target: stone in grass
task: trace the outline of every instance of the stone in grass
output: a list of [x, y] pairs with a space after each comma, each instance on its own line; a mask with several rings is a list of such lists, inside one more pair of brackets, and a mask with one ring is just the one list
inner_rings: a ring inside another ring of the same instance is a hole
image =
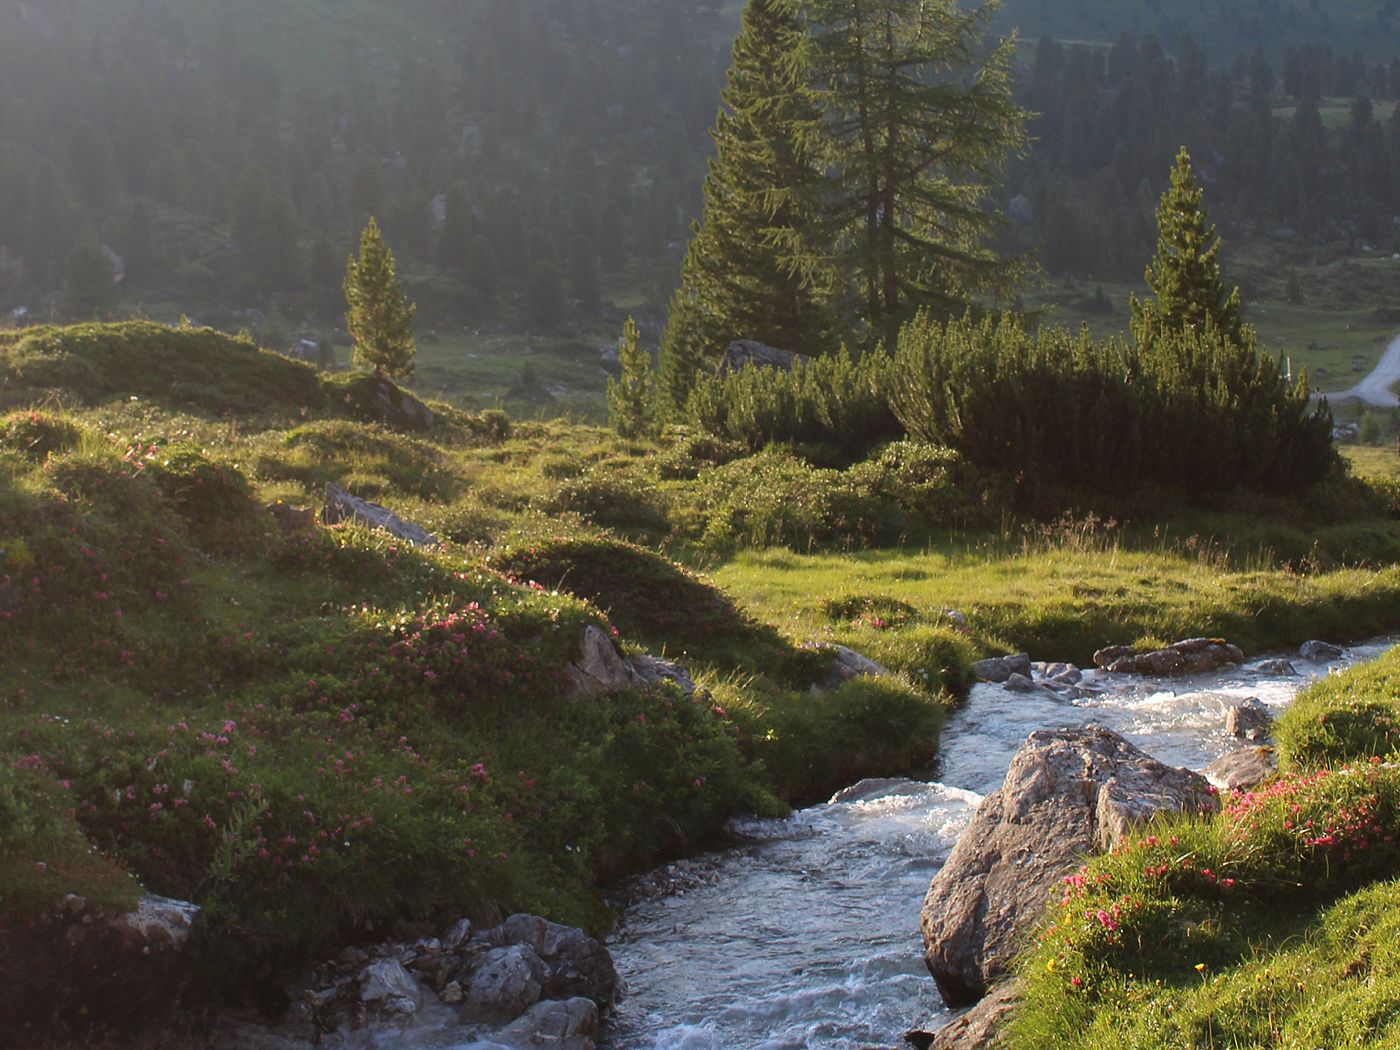
[[1002, 788], [985, 798], [945, 864], [932, 881], [920, 916], [927, 964], [946, 1003], [955, 1007], [977, 1001], [1011, 966], [1053, 889], [1094, 850], [1107, 848], [1159, 812], [1199, 811], [1219, 806], [1209, 783], [1197, 773], [1165, 766], [1105, 727], [1091, 726], [1082, 729], [1033, 732], [1012, 761]]
[[1249, 791], [1276, 773], [1276, 762], [1273, 749], [1269, 747], [1248, 747], [1241, 748], [1224, 755], [1207, 766], [1205, 770], [1206, 776], [1223, 791]]
[[416, 524], [407, 521], [382, 506], [356, 497], [332, 483], [326, 483], [325, 499], [321, 517], [324, 525], [332, 525], [347, 521], [355, 522], [371, 528], [386, 532], [415, 546], [428, 547], [439, 547], [438, 539]]

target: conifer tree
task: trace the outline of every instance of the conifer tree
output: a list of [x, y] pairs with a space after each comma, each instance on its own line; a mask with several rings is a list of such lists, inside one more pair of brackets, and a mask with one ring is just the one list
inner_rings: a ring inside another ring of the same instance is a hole
[[870, 338], [892, 345], [899, 325], [921, 308], [945, 317], [960, 314], [981, 294], [1008, 290], [1019, 268], [999, 258], [985, 243], [998, 218], [987, 202], [1006, 156], [1023, 148], [1025, 113], [1011, 100], [1013, 41], [1005, 41], [985, 55], [982, 41], [990, 20], [991, 3], [965, 11], [956, 0], [810, 0], [809, 9], [823, 99], [828, 155], [837, 174], [829, 205], [832, 218], [846, 231], [840, 271], [851, 280], [857, 301], [849, 309], [866, 323]]
[[359, 370], [373, 370], [376, 376], [412, 377], [416, 344], [411, 325], [417, 308], [406, 300], [398, 281], [394, 256], [385, 244], [376, 221], [371, 217], [362, 234], [358, 259], [352, 255], [348, 262], [344, 285], [347, 307], [346, 322], [352, 341], [352, 363]]
[[678, 411], [702, 362], [717, 357], [734, 339], [753, 339], [798, 352], [817, 353], [829, 346], [830, 321], [826, 306], [830, 285], [820, 198], [824, 181], [816, 150], [821, 113], [811, 83], [808, 42], [796, 0], [748, 0], [712, 135], [716, 149], [705, 183], [703, 213], [683, 262], [680, 288], [673, 298], [660, 361], [662, 410]]
[[1208, 321], [1223, 336], [1239, 343], [1242, 333], [1241, 302], [1238, 289], [1226, 290], [1219, 261], [1221, 242], [1203, 209], [1203, 190], [1194, 177], [1189, 155], [1183, 146], [1172, 169], [1169, 188], [1163, 195], [1156, 212], [1159, 237], [1155, 255], [1145, 277], [1153, 298], [1146, 301], [1131, 300], [1132, 323], [1140, 341], [1149, 340], [1155, 330], [1179, 331], [1184, 325], [1203, 332]]
[[636, 438], [649, 433], [652, 425], [654, 388], [652, 380], [650, 355], [639, 346], [639, 334], [634, 319], [629, 316], [618, 348], [621, 376], [618, 380], [609, 379], [607, 393], [610, 426], [625, 438]]

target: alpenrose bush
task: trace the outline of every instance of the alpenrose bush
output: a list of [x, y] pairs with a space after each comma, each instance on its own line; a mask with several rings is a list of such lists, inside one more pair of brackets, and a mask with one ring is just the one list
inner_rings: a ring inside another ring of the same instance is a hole
[[735, 740], [740, 730], [705, 695], [686, 698], [672, 687], [587, 698], [567, 694], [562, 659], [578, 643], [578, 615], [603, 622], [574, 599], [532, 592], [503, 597], [501, 615], [478, 604], [414, 614], [361, 613], [356, 629], [320, 655], [308, 648], [299, 670], [278, 685], [249, 689], [217, 715], [176, 719], [139, 727], [44, 717], [17, 738], [9, 765], [56, 781], [83, 833], [155, 892], [196, 901], [206, 908], [235, 955], [317, 951], [356, 930], [380, 929], [399, 918], [487, 912], [496, 907], [534, 909], [580, 923], [591, 918], [590, 888], [599, 877], [641, 864], [716, 828], [725, 816], [763, 795]]
[[1371, 881], [1392, 876], [1400, 862], [1400, 768], [1373, 760], [1367, 765], [1281, 777], [1255, 792], [1231, 794], [1218, 816], [1166, 819], [1066, 877], [1034, 944], [1018, 966], [1028, 983], [1026, 1011], [1016, 1030], [1044, 1039], [1047, 1023], [1070, 1040], [1098, 1004], [1109, 1001], [1133, 979], [1184, 980], [1206, 969], [1237, 964], [1280, 911], [1329, 901]]

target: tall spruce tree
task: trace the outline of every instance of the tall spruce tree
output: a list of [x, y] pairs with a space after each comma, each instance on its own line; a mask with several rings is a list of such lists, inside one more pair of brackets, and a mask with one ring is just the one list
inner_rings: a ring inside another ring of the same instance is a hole
[[1179, 331], [1185, 326], [1204, 331], [1208, 321], [1218, 333], [1239, 343], [1242, 333], [1242, 307], [1238, 289], [1226, 290], [1219, 261], [1221, 242], [1203, 209], [1203, 190], [1194, 177], [1189, 153], [1182, 147], [1171, 171], [1169, 188], [1163, 195], [1156, 212], [1158, 235], [1157, 250], [1145, 276], [1153, 298], [1141, 302], [1134, 296], [1130, 304], [1134, 331], [1140, 341], [1148, 341], [1160, 330]]
[[659, 377], [664, 410], [679, 410], [702, 362], [717, 357], [734, 339], [752, 339], [804, 353], [817, 353], [829, 347], [831, 323], [827, 308], [831, 278], [825, 251], [826, 236], [821, 206], [824, 179], [816, 148], [821, 115], [810, 80], [808, 39], [795, 0], [748, 0], [712, 135], [716, 149], [705, 183], [703, 216], [694, 229], [662, 342]]
[[350, 256], [343, 286], [347, 305], [346, 322], [352, 341], [352, 363], [359, 370], [373, 370], [376, 376], [412, 377], [416, 347], [412, 324], [416, 308], [403, 294], [397, 276], [394, 255], [384, 242], [376, 221], [371, 217], [362, 234], [358, 258]]
[[1008, 290], [1019, 269], [988, 248], [986, 238], [999, 219], [987, 202], [1006, 156], [1023, 148], [1026, 114], [1011, 101], [1012, 41], [1004, 41], [987, 54], [982, 47], [993, 4], [965, 11], [956, 0], [810, 0], [809, 9], [824, 107], [828, 154], [836, 174], [829, 214], [846, 232], [840, 266], [856, 300], [848, 310], [865, 322], [871, 341], [883, 339], [891, 346], [900, 323], [922, 308], [944, 317], [964, 312], [978, 295]]

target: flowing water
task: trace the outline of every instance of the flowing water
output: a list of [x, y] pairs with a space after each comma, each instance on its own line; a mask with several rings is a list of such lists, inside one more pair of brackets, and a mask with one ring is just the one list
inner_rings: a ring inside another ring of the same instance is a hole
[[1223, 733], [1229, 705], [1252, 695], [1278, 711], [1309, 681], [1340, 667], [1374, 658], [1394, 644], [1394, 640], [1355, 646], [1337, 663], [1318, 665], [1295, 659], [1298, 676], [1266, 672], [1256, 663], [1210, 675], [1167, 681], [1087, 672], [1086, 683], [1103, 691], [1074, 701], [980, 684], [947, 724], [939, 759], [928, 780], [868, 780], [786, 820], [742, 822], [734, 826], [741, 844], [697, 862], [692, 887], [674, 895], [642, 899], [627, 908], [609, 945], [629, 991], [604, 1035], [606, 1050], [841, 1050], [901, 1044], [903, 1031], [916, 1025], [933, 1028], [948, 1016], [922, 963], [918, 921], [923, 895], [983, 796], [999, 787], [1014, 754], [1032, 730], [1100, 724], [1114, 729], [1163, 762], [1200, 770], [1234, 745]]

